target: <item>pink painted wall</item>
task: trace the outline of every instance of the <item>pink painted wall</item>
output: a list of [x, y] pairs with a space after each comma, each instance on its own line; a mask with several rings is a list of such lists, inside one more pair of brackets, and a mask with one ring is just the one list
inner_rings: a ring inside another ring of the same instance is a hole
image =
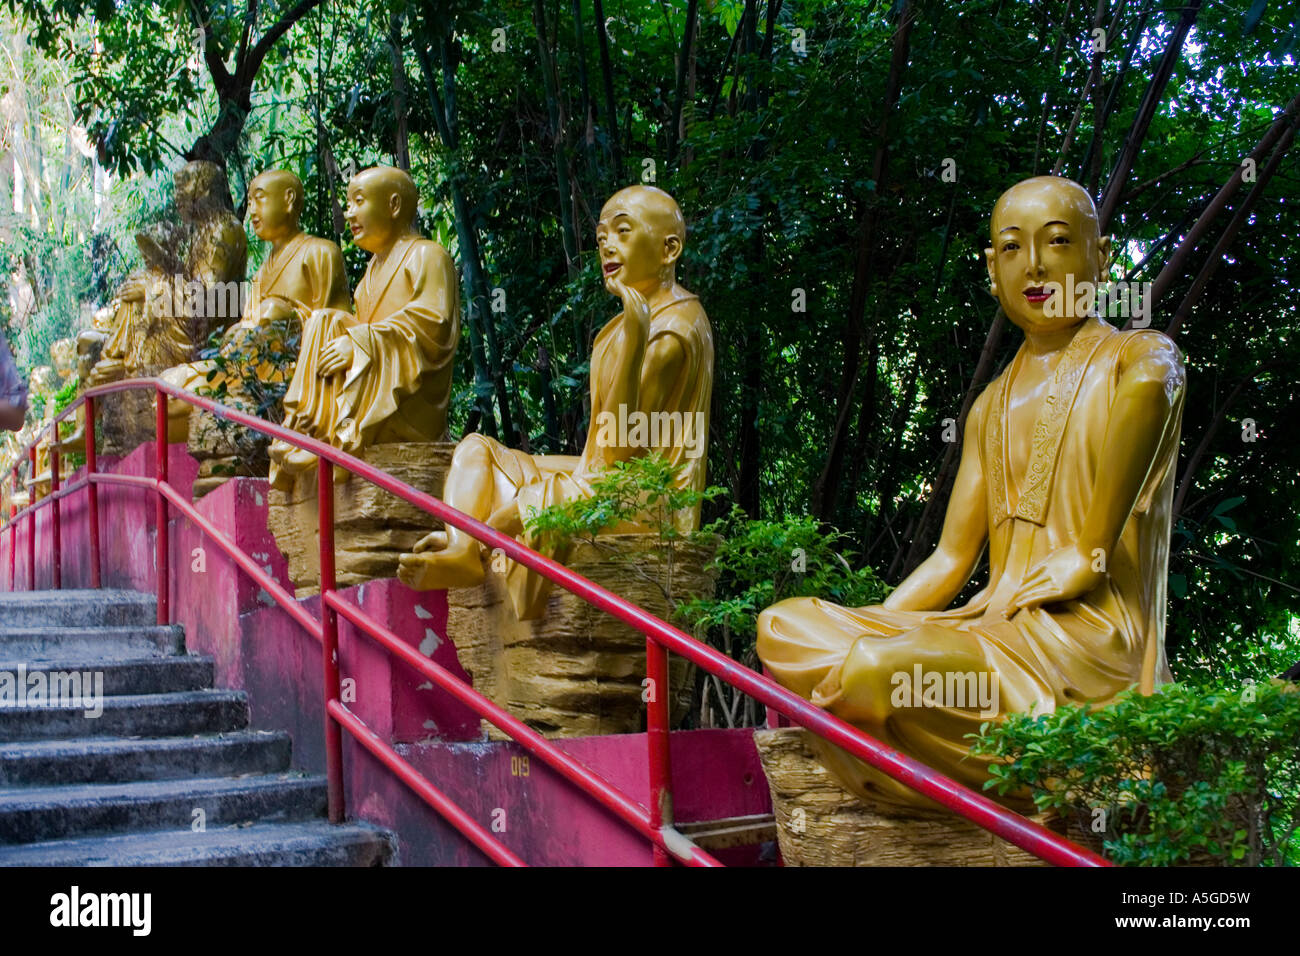
[[[435, 784], [490, 829], [495, 820], [500, 840], [533, 865], [649, 865], [649, 844], [515, 744], [482, 741], [477, 717], [388, 655], [346, 621], [340, 620], [340, 667], [350, 708]], [[214, 657], [217, 686], [247, 690], [255, 728], [290, 732], [296, 768], [324, 772], [321, 645], [187, 518], [172, 518], [170, 560], [172, 619], [185, 627], [187, 649]], [[671, 738], [676, 819], [686, 822], [771, 812], [768, 790], [749, 731], [677, 731]], [[484, 857], [345, 733], [345, 782], [349, 814], [396, 830], [403, 865], [478, 865]], [[104, 586], [155, 590], [154, 498], [142, 489], [100, 487], [101, 569]], [[410, 644], [466, 681], [447, 622], [446, 592], [414, 592], [392, 579], [353, 587], [341, 593]], [[292, 594], [284, 560], [266, 526], [267, 481], [237, 477], [203, 498], [196, 509]], [[644, 805], [648, 802], [648, 766], [645, 734], [566, 739], [558, 745]], [[83, 491], [61, 501], [63, 587], [89, 587], [89, 542]], [[37, 588], [52, 586], [51, 509], [47, 506], [37, 518]], [[120, 461], [102, 460], [101, 470], [153, 477], [154, 447], [148, 443]], [[179, 444], [169, 447], [170, 479], [187, 497], [198, 467]], [[16, 531], [15, 571], [19, 589], [26, 587], [26, 527]], [[10, 533], [0, 536], [0, 586], [9, 587]], [[731, 852], [733, 862], [756, 862], [757, 848]], [[301, 601], [313, 618], [319, 618], [319, 598]]]

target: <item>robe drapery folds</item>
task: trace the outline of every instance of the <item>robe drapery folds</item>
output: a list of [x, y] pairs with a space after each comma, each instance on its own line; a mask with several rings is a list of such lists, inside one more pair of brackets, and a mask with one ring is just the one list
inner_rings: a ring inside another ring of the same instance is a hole
[[[305, 320], [299, 360], [285, 399], [285, 426], [311, 435], [353, 454], [374, 443], [445, 441], [453, 357], [459, 338], [459, 291], [454, 265], [448, 253], [436, 242], [412, 237], [395, 244], [379, 269], [372, 260], [356, 292], [356, 315], [332, 307], [315, 311]], [[343, 335], [350, 337], [354, 350], [351, 364], [344, 375], [317, 376], [321, 353], [330, 340]]]
[[[216, 365], [210, 360], [187, 364], [169, 372], [168, 379], [192, 391], [205, 387], [211, 388], [226, 380], [229, 400], [238, 397], [240, 379], [254, 377], [265, 382], [282, 381], [292, 373], [290, 368], [273, 366], [267, 358], [258, 354], [260, 345], [273, 352], [277, 338], [281, 343], [294, 332], [293, 323], [302, 321], [314, 311], [327, 308], [345, 310], [351, 305], [342, 255], [336, 243], [300, 232], [277, 255], [266, 258], [253, 277], [248, 300], [244, 305], [242, 321], [231, 326], [224, 335], [220, 351], [227, 360], [225, 369], [209, 380], [208, 375]], [[262, 308], [269, 298], [285, 299], [298, 314], [289, 321], [264, 322], [259, 319]]]
[[[1134, 684], [1145, 694], [1171, 678], [1164, 652], [1166, 582], [1183, 390], [1179, 378], [1173, 411], [1134, 509], [1106, 561], [1106, 577], [1093, 591], [1075, 600], [1002, 614], [1010, 598], [1038, 562], [1077, 539], [1091, 505], [1120, 371], [1120, 352], [1133, 336], [1162, 334], [1148, 329], [1121, 333], [1094, 317], [1077, 331], [1055, 371], [1048, 396], [1037, 416], [1026, 474], [1011, 474], [1007, 447], [1008, 393], [1020, 357], [985, 389], [972, 408], [977, 444], [962, 453], [979, 455], [989, 515], [989, 584], [965, 606], [938, 612], [891, 611], [880, 605], [850, 610], [816, 598], [790, 599], [767, 609], [759, 619], [758, 653], [768, 670], [784, 686], [856, 725], [879, 740], [978, 790], [988, 778], [988, 760], [969, 756], [970, 735], [984, 722], [1015, 712], [1049, 712], [1066, 703], [1104, 702]], [[828, 744], [819, 750], [828, 767], [854, 792], [895, 803], [927, 803], [909, 789]], [[927, 703], [916, 680], [918, 664], [922, 673], [941, 672], [947, 690], [990, 692], [955, 707], [951, 699]]]
[[[681, 466], [676, 487], [704, 490], [706, 477], [708, 429], [714, 354], [711, 326], [695, 295], [684, 295], [653, 309], [646, 345], [647, 353], [665, 338], [677, 339], [683, 360], [673, 383], [657, 383], [666, 397], [662, 407], [621, 410], [613, 406], [625, 349], [630, 347], [621, 315], [609, 322], [597, 336], [593, 346], [590, 377], [591, 419], [582, 456], [534, 456], [506, 447], [488, 437], [474, 436], [490, 453], [497, 502], [516, 502], [522, 520], [527, 521], [530, 511], [593, 495], [590, 481], [617, 460], [601, 421], [615, 422], [636, 412], [648, 417], [662, 412], [677, 415], [683, 429], [651, 429], [647, 433], [648, 442], [641, 454], [658, 454], [675, 466]], [[507, 587], [519, 619], [534, 619], [544, 612], [551, 582], [510, 561], [506, 574]], [[700, 509], [697, 505], [674, 516], [675, 527], [684, 532], [698, 528]], [[608, 530], [608, 534], [646, 531], [649, 525], [637, 519]], [[525, 535], [525, 543], [537, 549], [543, 544]], [[645, 377], [639, 394], [647, 395]], [[643, 376], [657, 371], [643, 366]], [[550, 554], [563, 561], [563, 553]]]

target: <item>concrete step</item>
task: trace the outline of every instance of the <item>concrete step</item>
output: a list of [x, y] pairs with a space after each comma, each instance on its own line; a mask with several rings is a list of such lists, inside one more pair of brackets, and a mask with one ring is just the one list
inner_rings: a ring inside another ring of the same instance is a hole
[[14, 626], [0, 627], [0, 657], [11, 660], [45, 661], [49, 660], [88, 659], [122, 660], [135, 658], [179, 655], [184, 653], [184, 631], [180, 625], [149, 625], [132, 625], [60, 627]]
[[93, 838], [82, 838], [0, 847], [0, 866], [382, 866], [393, 862], [396, 852], [395, 841], [390, 832], [362, 823], [332, 825], [323, 821], [269, 824], [213, 829], [198, 834], [188, 830], [154, 831]]
[[63, 702], [58, 706], [0, 706], [0, 742], [62, 738], [101, 737], [162, 737], [222, 733], [247, 728], [249, 715], [246, 695], [242, 691], [201, 690], [175, 693], [102, 697], [100, 703], [103, 712], [94, 717], [94, 701]]
[[0, 593], [0, 628], [27, 627], [84, 627], [126, 625], [151, 625], [157, 623], [155, 596], [142, 592], [118, 589], [67, 589], [66, 590], [20, 591]]
[[32, 843], [100, 833], [190, 828], [200, 819], [207, 829], [245, 822], [306, 820], [323, 816], [327, 803], [325, 778], [288, 773], [229, 778], [209, 778], [68, 786], [0, 789], [0, 844]]
[[289, 770], [291, 741], [284, 732], [237, 731], [229, 734], [188, 737], [140, 738], [95, 738], [44, 740], [0, 744], [0, 787], [106, 783], [272, 773]]
[[0, 660], [0, 674], [18, 675], [20, 663], [28, 676], [39, 672], [45, 675], [46, 686], [57, 686], [56, 673], [70, 674], [90, 672], [95, 675], [102, 674], [103, 684], [99, 692], [105, 695], [130, 695], [167, 693], [210, 688], [215, 677], [212, 657], [177, 655], [161, 657], [129, 658], [114, 660], [95, 659], [86, 657], [38, 661], [26, 660]]

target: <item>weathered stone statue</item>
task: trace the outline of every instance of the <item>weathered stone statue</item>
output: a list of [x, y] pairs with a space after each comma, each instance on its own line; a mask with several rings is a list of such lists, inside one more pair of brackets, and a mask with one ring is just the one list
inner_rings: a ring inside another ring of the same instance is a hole
[[[349, 182], [347, 216], [355, 243], [373, 256], [355, 295], [357, 314], [334, 307], [318, 309], [306, 318], [297, 365], [284, 401], [285, 425], [355, 454], [375, 443], [434, 442], [446, 439], [453, 357], [459, 338], [459, 289], [453, 261], [441, 244], [422, 238], [415, 229], [418, 195], [413, 179], [403, 170], [380, 166], [361, 171]], [[284, 491], [292, 488], [294, 476], [315, 464], [316, 456], [280, 442], [271, 443], [271, 485]], [[347, 473], [340, 469], [336, 477], [346, 479]]]
[[[119, 291], [116, 302], [116, 327], [86, 383], [89, 387], [131, 377], [152, 376], [191, 360], [210, 332], [228, 325], [241, 316], [241, 294], [246, 265], [247, 241], [242, 226], [234, 215], [224, 171], [214, 163], [195, 160], [174, 173], [176, 209], [183, 225], [159, 224], [136, 235], [146, 268], [131, 275]], [[104, 405], [105, 437], [113, 450], [125, 451], [153, 435], [152, 396], [142, 392], [109, 396]]]
[[[1144, 692], [1169, 679], [1163, 644], [1172, 498], [1185, 382], [1180, 352], [1169, 338], [1153, 329], [1120, 332], [1097, 316], [1083, 289], [1095, 288], [1107, 270], [1111, 240], [1100, 235], [1095, 206], [1084, 188], [1063, 178], [1035, 177], [1008, 189], [995, 204], [986, 256], [992, 291], [1025, 338], [1013, 362], [975, 400], [966, 423], [960, 464], [937, 549], [881, 605], [850, 610], [813, 597], [784, 600], [759, 616], [758, 654], [772, 675], [787, 688], [977, 790], [987, 778], [987, 763], [969, 755], [966, 737], [988, 719], [1086, 701], [1103, 702], [1134, 684]], [[828, 746], [820, 755], [846, 788], [862, 797], [906, 804], [919, 801], [914, 792]], [[945, 610], [969, 580], [987, 546], [989, 582], [967, 605]]]
[[[685, 223], [676, 202], [659, 188], [635, 185], [617, 193], [603, 206], [596, 233], [607, 290], [623, 301], [623, 310], [596, 335], [591, 361], [591, 424], [581, 456], [536, 456], [508, 448], [487, 436], [470, 434], [457, 446], [442, 496], [447, 503], [514, 536], [523, 536], [526, 510], [591, 495], [590, 479], [616, 462], [656, 451], [681, 468], [682, 487], [705, 488], [708, 425], [714, 353], [710, 323], [697, 297], [676, 283], [675, 268], [685, 240]], [[478, 541], [455, 529], [432, 532], [401, 558], [399, 577], [414, 589], [469, 588], [484, 581]], [[511, 599], [521, 621], [536, 618], [544, 611], [549, 582], [514, 564], [508, 573]], [[699, 520], [699, 506], [675, 517], [680, 530], [695, 530]], [[611, 532], [648, 531], [648, 523], [632, 523]]]
[[182, 267], [177, 248], [183, 241], [183, 232], [172, 223], [161, 222], [142, 229], [135, 237], [144, 265], [130, 274], [111, 304], [113, 332], [103, 344], [98, 359], [86, 380], [87, 388], [141, 375], [153, 374], [192, 355], [193, 345], [183, 324], [183, 301], [177, 301], [175, 279]]
[[[293, 376], [293, 355], [278, 361], [301, 327], [301, 322], [317, 309], [350, 309], [351, 303], [341, 251], [334, 242], [305, 234], [299, 226], [304, 194], [302, 183], [293, 172], [272, 169], [257, 176], [249, 185], [249, 220], [256, 235], [272, 245], [266, 259], [253, 277], [241, 320], [226, 329], [219, 351], [221, 363], [211, 359], [179, 365], [163, 372], [161, 378], [188, 390], [216, 395], [222, 403], [254, 415], [267, 415], [265, 392]], [[170, 441], [190, 440], [190, 452], [202, 461], [195, 491], [197, 497], [237, 471], [245, 471], [259, 459], [265, 464], [265, 437], [241, 427], [218, 426], [213, 416], [175, 398], [168, 403]]]
[[[90, 377], [102, 354], [104, 346], [115, 330], [114, 322], [118, 316], [117, 311], [109, 305], [96, 311], [93, 316], [91, 328], [82, 331], [75, 337], [76, 369], [80, 385], [79, 392], [88, 387]], [[76, 428], [73, 434], [61, 442], [61, 450], [66, 453], [85, 452], [85, 404], [76, 410]]]

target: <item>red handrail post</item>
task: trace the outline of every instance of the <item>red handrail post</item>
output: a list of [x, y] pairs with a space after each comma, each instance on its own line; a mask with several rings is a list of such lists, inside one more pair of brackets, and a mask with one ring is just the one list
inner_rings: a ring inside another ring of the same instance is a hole
[[58, 423], [53, 424], [53, 430], [50, 441], [51, 488], [52, 503], [53, 555], [53, 586], [55, 590], [61, 589], [61, 537], [60, 500], [58, 496], [60, 475], [60, 450], [57, 442], [58, 432]]
[[29, 450], [29, 477], [31, 481], [28, 499], [28, 520], [27, 524], [28, 532], [27, 550], [28, 554], [28, 590], [33, 592], [36, 588], [35, 567], [35, 542], [36, 520], [35, 510], [30, 507], [34, 504], [36, 486], [35, 482], [36, 472], [36, 448], [34, 443]]
[[89, 395], [85, 400], [85, 413], [84, 417], [86, 465], [87, 473], [87, 513], [89, 525], [90, 569], [91, 587], [97, 589], [101, 587], [101, 577], [97, 487], [93, 477], [97, 469], [95, 438], [95, 398]]
[[323, 671], [323, 690], [329, 821], [342, 824], [345, 812], [342, 773], [341, 727], [330, 711], [331, 702], [339, 702], [340, 692], [337, 615], [326, 598], [335, 591], [334, 519], [334, 488], [332, 464], [321, 457], [318, 464], [319, 553]]
[[169, 600], [169, 558], [168, 509], [167, 501], [161, 489], [168, 482], [167, 405], [167, 394], [160, 388], [156, 388], [156, 480], [158, 484], [156, 503], [156, 546], [157, 624], [170, 625]]
[[[649, 808], [651, 826], [657, 830], [673, 825], [673, 816], [669, 743], [669, 703], [670, 699], [668, 653], [653, 637], [646, 635], [646, 652], [648, 687], [647, 737], [649, 766]], [[672, 866], [672, 858], [657, 844], [652, 847], [654, 866]]]

